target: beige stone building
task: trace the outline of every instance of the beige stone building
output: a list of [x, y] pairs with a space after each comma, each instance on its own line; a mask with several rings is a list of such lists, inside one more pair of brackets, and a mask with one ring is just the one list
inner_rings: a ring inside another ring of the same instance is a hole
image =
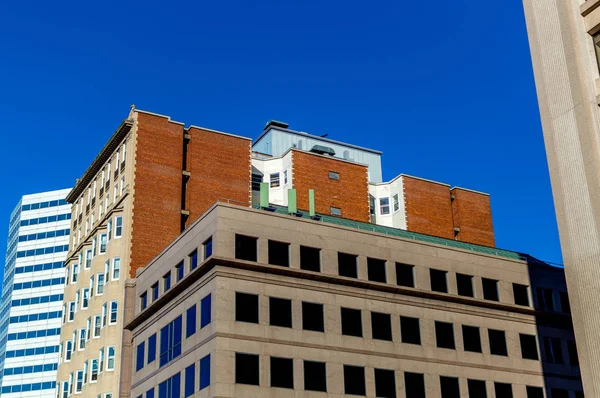
[[286, 207], [272, 206], [269, 211], [217, 202], [126, 283], [125, 335], [132, 340], [124, 343], [121, 396], [142, 397], [337, 397], [348, 396], [428, 398], [467, 397], [583, 398], [563, 271], [523, 254], [324, 215], [312, 217], [303, 212], [289, 215]]
[[598, 106], [600, 102], [600, 0], [523, 0], [540, 110], [565, 267], [566, 277], [573, 306], [574, 329], [580, 349], [581, 371], [586, 394], [593, 397], [600, 397], [600, 297], [597, 293], [600, 288], [600, 198], [600, 111]]

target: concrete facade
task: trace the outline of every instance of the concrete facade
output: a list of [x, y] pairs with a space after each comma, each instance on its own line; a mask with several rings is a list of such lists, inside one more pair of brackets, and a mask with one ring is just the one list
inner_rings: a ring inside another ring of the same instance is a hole
[[[483, 381], [488, 397], [507, 397], [507, 387], [514, 397], [557, 396], [579, 397], [582, 390], [577, 363], [571, 362], [574, 343], [563, 271], [517, 253], [498, 250], [494, 256], [486, 246], [463, 245], [447, 239], [445, 245], [429, 243], [427, 235], [413, 233], [410, 240], [394, 236], [391, 228], [379, 234], [339, 224], [217, 203], [128, 282], [125, 327], [131, 338], [131, 363], [123, 365], [123, 379], [131, 381], [130, 397], [147, 397], [148, 392], [170, 389], [175, 381], [182, 397], [188, 384], [193, 397], [339, 397], [350, 395], [346, 366], [362, 372], [363, 377], [353, 377], [364, 389], [363, 396], [413, 397], [406, 391], [405, 372], [423, 375], [426, 397], [479, 396], [468, 392], [473, 380]], [[326, 392], [307, 391], [304, 375], [305, 361], [325, 363]], [[159, 358], [172, 350], [161, 342], [169, 324], [181, 316], [179, 352], [161, 364]], [[258, 369], [257, 386], [239, 381], [244, 369], [236, 369], [237, 354], [257, 355], [254, 370]], [[342, 307], [359, 311], [360, 336], [352, 336], [342, 330]], [[271, 298], [289, 300], [290, 324], [283, 328], [273, 316]], [[409, 344], [401, 328], [401, 317], [419, 319], [420, 344]], [[291, 359], [288, 388], [273, 387], [282, 373], [271, 365], [272, 358]], [[320, 316], [303, 316], [306, 303], [322, 305], [322, 331], [308, 330], [306, 323]], [[454, 348], [441, 348], [436, 331], [438, 321], [452, 325]], [[340, 276], [339, 252], [356, 256], [356, 277]], [[478, 328], [482, 352], [468, 351], [465, 346], [474, 340], [462, 334], [464, 325]], [[491, 332], [503, 334], [507, 353], [492, 354]], [[248, 301], [237, 296], [239, 292], [257, 298], [257, 319], [248, 321]], [[432, 269], [444, 273], [448, 292], [433, 290]], [[445, 377], [458, 382], [459, 395], [441, 395]], [[390, 321], [390, 337], [381, 337], [375, 318], [382, 315]], [[166, 291], [161, 284], [166, 274], [177, 280], [179, 266], [183, 267], [182, 277]], [[383, 387], [382, 371], [391, 371], [392, 386]], [[532, 348], [538, 359], [523, 359], [523, 348]], [[158, 339], [152, 349], [157, 358], [148, 362], [150, 338]], [[414, 285], [405, 284], [405, 266], [410, 267]], [[466, 275], [472, 290], [468, 294], [458, 281]], [[306, 248], [318, 249], [318, 255], [307, 262]], [[192, 267], [192, 253], [199, 253], [197, 268]], [[252, 237], [254, 243], [244, 246], [242, 237]], [[245, 250], [249, 248], [257, 256], [249, 261]], [[200, 305], [210, 295], [210, 310]], [[192, 319], [193, 333], [188, 337], [188, 319]], [[157, 282], [159, 287], [156, 299], [150, 298]], [[124, 384], [121, 394], [126, 397], [130, 387]], [[529, 336], [529, 343], [522, 343], [521, 334]], [[518, 296], [515, 283], [525, 289]], [[553, 348], [546, 345], [550, 338], [555, 338]], [[200, 384], [202, 377], [208, 377], [209, 383]], [[495, 288], [490, 297], [490, 280]], [[373, 265], [383, 267], [376, 274]], [[208, 323], [202, 318], [209, 311]]]
[[600, 261], [600, 164], [600, 111], [599, 107], [600, 79], [598, 64], [598, 33], [600, 29], [600, 0], [523, 0], [542, 124], [567, 280], [573, 304], [573, 315], [575, 331], [580, 349], [581, 370], [586, 396], [600, 397], [600, 299], [596, 293], [600, 287], [600, 271], [597, 266]]

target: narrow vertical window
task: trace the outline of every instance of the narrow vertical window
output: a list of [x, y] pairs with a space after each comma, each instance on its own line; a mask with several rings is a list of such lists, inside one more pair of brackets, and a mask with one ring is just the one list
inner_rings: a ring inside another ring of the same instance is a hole
[[136, 371], [137, 371], [141, 370], [144, 366], [144, 364], [145, 342], [142, 342], [137, 346], [136, 351]]
[[112, 280], [118, 280], [120, 277], [120, 257], [116, 257], [112, 259]]
[[210, 385], [210, 355], [207, 355], [200, 360], [200, 390], [204, 389]]
[[114, 234], [115, 238], [118, 238], [122, 237], [122, 233], [123, 227], [122, 222], [122, 216], [118, 216], [116, 217], [115, 218], [115, 229]]
[[201, 329], [211, 323], [211, 295], [209, 294], [201, 300], [201, 322], [200, 327]]
[[186, 338], [188, 338], [195, 334], [196, 330], [196, 321], [197, 317], [196, 312], [196, 306], [195, 304], [186, 310]]

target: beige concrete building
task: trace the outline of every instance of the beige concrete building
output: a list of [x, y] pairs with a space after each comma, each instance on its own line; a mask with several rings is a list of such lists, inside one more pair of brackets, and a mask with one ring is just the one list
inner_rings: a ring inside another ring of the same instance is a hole
[[124, 346], [121, 396], [142, 397], [337, 397], [348, 396], [428, 398], [467, 397], [583, 398], [564, 276], [562, 270], [514, 252], [324, 215], [312, 218], [305, 213], [289, 215], [286, 207], [276, 207], [274, 212], [217, 202], [127, 283], [125, 321], [127, 338]]
[[575, 332], [580, 349], [581, 371], [586, 394], [593, 397], [600, 397], [600, 297], [597, 293], [600, 288], [600, 226], [600, 142], [600, 75], [598, 65], [600, 50], [600, 0], [523, 0], [524, 5], [542, 123], [566, 273], [569, 291], [573, 304], [573, 316]]

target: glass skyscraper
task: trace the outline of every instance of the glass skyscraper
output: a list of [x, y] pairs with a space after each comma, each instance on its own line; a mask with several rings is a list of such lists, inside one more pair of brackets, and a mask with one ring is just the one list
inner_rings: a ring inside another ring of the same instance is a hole
[[71, 206], [64, 199], [71, 189], [60, 190], [23, 196], [11, 214], [10, 218], [0, 310], [0, 395], [4, 398], [29, 397], [54, 397], [56, 376], [59, 356], [59, 346], [65, 271], [63, 267], [69, 245]]

